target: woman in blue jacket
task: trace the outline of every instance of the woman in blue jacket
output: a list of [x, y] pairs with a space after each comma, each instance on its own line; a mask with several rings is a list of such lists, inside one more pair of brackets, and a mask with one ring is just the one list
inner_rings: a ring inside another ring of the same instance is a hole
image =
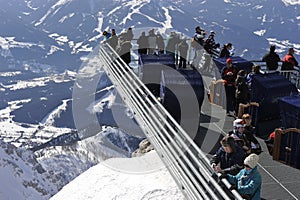
[[259, 156], [253, 153], [248, 156], [244, 161], [244, 169], [242, 169], [236, 176], [228, 174], [227, 177], [228, 181], [233, 185], [231, 189], [237, 189], [237, 190], [244, 199], [255, 200], [260, 200], [261, 186], [262, 183], [261, 176], [257, 169], [257, 165], [259, 158]]

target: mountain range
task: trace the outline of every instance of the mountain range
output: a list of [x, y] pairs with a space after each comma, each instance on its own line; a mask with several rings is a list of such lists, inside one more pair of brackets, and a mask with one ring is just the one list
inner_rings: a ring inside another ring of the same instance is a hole
[[[103, 40], [102, 31], [114, 28], [118, 34], [132, 27], [136, 39], [142, 31], [153, 28], [166, 36], [173, 30], [188, 38], [193, 36], [195, 27], [199, 25], [208, 31], [215, 30], [217, 42], [224, 44], [230, 42], [234, 44], [235, 54], [250, 60], [259, 60], [268, 50], [270, 44], [275, 44], [279, 54], [282, 58], [289, 47], [294, 47], [297, 60], [300, 60], [300, 44], [299, 40], [300, 26], [300, 1], [286, 0], [281, 1], [263, 0], [258, 1], [228, 0], [221, 1], [213, 0], [166, 1], [152, 0], [63, 0], [14, 0], [8, 1], [0, 0], [0, 73], [0, 149], [1, 185], [5, 186], [0, 191], [0, 196], [15, 199], [47, 199], [80, 174], [102, 161], [112, 157], [130, 157], [132, 152], [137, 149], [139, 143], [145, 136], [134, 120], [130, 111], [122, 102], [115, 89], [105, 74], [97, 64], [93, 64], [93, 51]], [[17, 196], [11, 195], [17, 191]]]

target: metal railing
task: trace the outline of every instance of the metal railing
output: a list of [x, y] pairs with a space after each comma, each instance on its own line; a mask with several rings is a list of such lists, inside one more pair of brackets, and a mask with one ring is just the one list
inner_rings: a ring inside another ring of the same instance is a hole
[[276, 70], [267, 70], [266, 63], [267, 62], [257, 60], [253, 60], [249, 62], [252, 62], [257, 65], [260, 65], [261, 67], [261, 71], [264, 73], [269, 73], [278, 72], [283, 76], [289, 80], [291, 82], [296, 85], [297, 88], [300, 89], [300, 75], [299, 70], [281, 70], [281, 68], [282, 62], [278, 62], [278, 69]]
[[[227, 194], [212, 176], [213, 172], [208, 159], [205, 155], [182, 128], [158, 101], [132, 70], [122, 60], [110, 46], [106, 44], [102, 44], [99, 50], [99, 54], [100, 64], [103, 68], [112, 82], [125, 103], [132, 111], [136, 120], [139, 124], [148, 139], [152, 144], [177, 184], [187, 199], [208, 199], [213, 199], [217, 200], [224, 199], [228, 200], [233, 198], [236, 199], [242, 199], [236, 190], [227, 190]], [[231, 186], [225, 178], [222, 181], [228, 189]]]

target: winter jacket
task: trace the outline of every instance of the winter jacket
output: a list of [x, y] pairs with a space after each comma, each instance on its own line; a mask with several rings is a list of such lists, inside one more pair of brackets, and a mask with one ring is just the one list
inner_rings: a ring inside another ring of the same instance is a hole
[[261, 187], [262, 181], [261, 176], [257, 169], [257, 165], [256, 167], [250, 170], [242, 169], [236, 176], [228, 174], [228, 181], [232, 184], [237, 186], [237, 188], [238, 192], [242, 195], [246, 195], [247, 194], [252, 197], [252, 200], [260, 200]]
[[119, 55], [127, 65], [128, 64], [131, 62], [131, 50], [132, 46], [130, 41], [125, 41], [121, 43], [120, 46], [120, 47], [117, 51]]
[[262, 59], [262, 61], [266, 62], [267, 69], [270, 70], [277, 70], [278, 68], [278, 63], [280, 60], [280, 58], [278, 54], [272, 51], [271, 51], [265, 55], [264, 56]]
[[294, 66], [298, 66], [298, 63], [294, 56], [290, 54], [286, 54], [288, 55], [285, 55], [282, 61], [283, 62], [282, 65], [281, 69], [284, 70], [293, 70], [294, 68]]
[[[237, 68], [233, 66], [231, 67], [229, 67], [225, 66], [222, 70], [221, 73], [222, 79], [226, 81], [225, 84], [227, 86], [235, 86], [235, 81], [237, 77]], [[228, 72], [232, 72], [232, 75], [229, 75]]]
[[226, 57], [224, 58], [230, 57], [230, 53], [226, 46], [224, 46], [221, 51], [219, 57], [221, 58]]
[[238, 173], [242, 168], [243, 166], [243, 162], [245, 158], [245, 154], [244, 152], [239, 146], [235, 145], [235, 150], [229, 154], [225, 152], [222, 146], [219, 148], [215, 155], [214, 154], [210, 162], [212, 165], [212, 163], [219, 164], [220, 162], [220, 167], [225, 173], [234, 175]]
[[235, 82], [236, 90], [236, 97], [237, 99], [248, 100], [249, 96], [249, 89], [246, 81], [246, 77], [244, 76], [238, 76]]

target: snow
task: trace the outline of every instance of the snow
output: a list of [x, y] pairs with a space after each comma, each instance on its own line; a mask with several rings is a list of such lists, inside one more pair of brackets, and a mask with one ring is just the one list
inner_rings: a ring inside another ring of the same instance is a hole
[[282, 1], [286, 6], [293, 5], [300, 5], [300, 0], [282, 0]]
[[179, 200], [183, 200], [184, 198], [173, 179], [169, 175], [167, 170], [161, 162], [156, 152], [153, 151], [141, 157], [129, 158], [115, 158], [107, 160], [91, 168], [82, 174], [65, 187], [58, 193], [51, 198], [51, 200], [93, 200], [108, 200], [112, 199], [125, 200], [131, 199], [138, 200], [152, 199], [161, 200], [166, 199]]

